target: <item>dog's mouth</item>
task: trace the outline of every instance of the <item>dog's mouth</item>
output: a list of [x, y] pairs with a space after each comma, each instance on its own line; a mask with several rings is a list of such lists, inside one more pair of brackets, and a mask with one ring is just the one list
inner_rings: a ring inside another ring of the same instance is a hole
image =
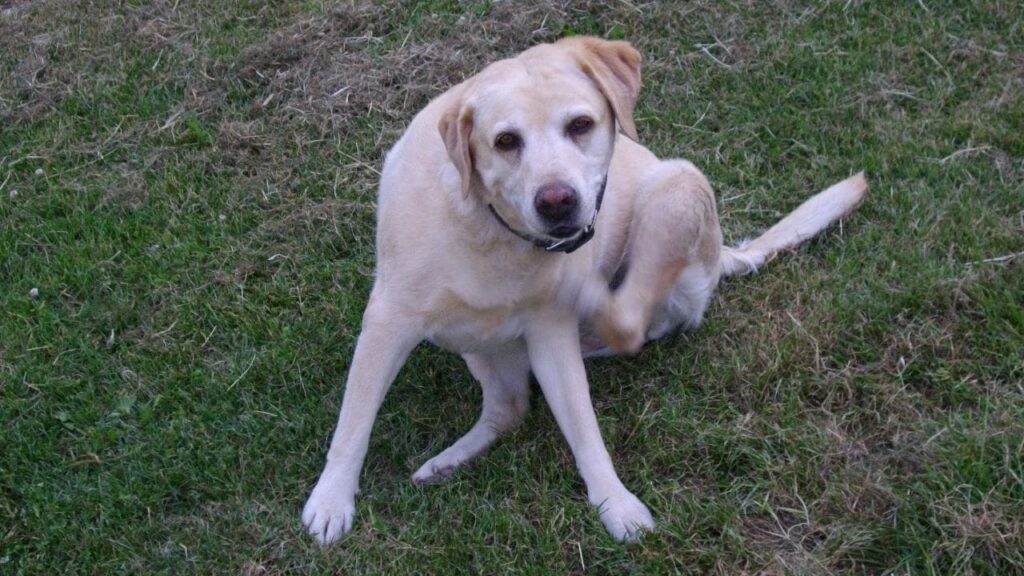
[[590, 224], [581, 227], [564, 225], [558, 226], [548, 231], [549, 236], [554, 242], [547, 242], [542, 245], [547, 252], [572, 252], [590, 240], [594, 234], [594, 223], [597, 214], [595, 210], [594, 216]]
[[579, 233], [582, 228], [578, 226], [564, 225], [559, 225], [549, 230], [548, 235], [554, 238], [562, 239], [569, 238]]

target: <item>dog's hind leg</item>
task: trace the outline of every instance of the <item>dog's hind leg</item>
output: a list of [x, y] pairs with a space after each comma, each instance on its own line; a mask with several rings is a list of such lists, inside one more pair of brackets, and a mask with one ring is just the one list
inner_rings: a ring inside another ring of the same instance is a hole
[[712, 190], [703, 175], [688, 161], [676, 160], [659, 163], [644, 180], [637, 193], [626, 251], [629, 268], [622, 282], [597, 309], [591, 320], [598, 334], [616, 352], [635, 353], [648, 340], [659, 337], [680, 325], [695, 326], [699, 323], [719, 277], [717, 266], [721, 244]]
[[529, 406], [529, 359], [523, 342], [517, 341], [499, 352], [483, 354], [463, 354], [464, 358], [472, 374], [481, 384], [483, 396], [483, 407], [479, 419], [471, 429], [451, 446], [425, 463], [413, 474], [412, 479], [416, 484], [427, 484], [444, 480], [459, 467], [480, 455], [503, 433], [512, 429], [520, 424]]

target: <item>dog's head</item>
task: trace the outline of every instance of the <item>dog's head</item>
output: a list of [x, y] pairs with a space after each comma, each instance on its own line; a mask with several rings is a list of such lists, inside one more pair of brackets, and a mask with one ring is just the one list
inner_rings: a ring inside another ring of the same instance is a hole
[[637, 139], [632, 113], [640, 87], [640, 54], [627, 43], [590, 38], [567, 38], [556, 43], [536, 46], [513, 59], [496, 62], [465, 83], [460, 96], [440, 119], [439, 130], [451, 159], [461, 175], [463, 195], [480, 194], [513, 228], [536, 237], [555, 240], [572, 237], [593, 221], [606, 178], [616, 133], [616, 123], [630, 138]]

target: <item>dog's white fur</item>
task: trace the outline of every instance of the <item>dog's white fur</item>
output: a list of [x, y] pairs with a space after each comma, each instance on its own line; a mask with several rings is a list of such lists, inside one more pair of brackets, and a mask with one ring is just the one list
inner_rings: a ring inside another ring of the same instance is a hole
[[[627, 539], [655, 525], [650, 511], [620, 480], [602, 440], [591, 402], [583, 361], [584, 354], [635, 352], [644, 342], [698, 324], [721, 276], [753, 271], [774, 254], [809, 238], [855, 207], [867, 187], [860, 173], [813, 197], [762, 236], [740, 248], [723, 247], [712, 190], [701, 171], [685, 160], [660, 161], [636, 141], [632, 112], [640, 86], [640, 55], [627, 43], [577, 37], [533, 48], [512, 59], [497, 62], [434, 100], [416, 116], [384, 162], [378, 205], [377, 272], [349, 373], [339, 419], [323, 472], [302, 513], [303, 522], [321, 544], [333, 542], [352, 529], [359, 476], [375, 416], [389, 387], [410, 351], [425, 338], [461, 354], [483, 390], [483, 408], [478, 422], [466, 435], [414, 472], [413, 481], [427, 483], [443, 479], [521, 421], [528, 407], [528, 376], [532, 370], [555, 417], [572, 450], [592, 503], [614, 539]], [[554, 232], [534, 206], [539, 189], [554, 182], [570, 186], [578, 195], [578, 208], [570, 224], [583, 227], [594, 216], [601, 184], [607, 175], [607, 189], [592, 241], [570, 254], [546, 252], [514, 234], [491, 213], [490, 205], [516, 231], [545, 239]], [[520, 147], [510, 151], [495, 146], [498, 135], [508, 132], [520, 137]], [[582, 116], [593, 123], [583, 134], [570, 133], [569, 124]]]

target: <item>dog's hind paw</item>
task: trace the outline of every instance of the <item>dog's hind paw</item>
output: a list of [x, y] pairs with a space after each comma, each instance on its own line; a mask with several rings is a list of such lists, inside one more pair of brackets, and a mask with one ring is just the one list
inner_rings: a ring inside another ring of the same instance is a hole
[[471, 431], [454, 444], [422, 465], [412, 476], [412, 481], [419, 486], [438, 483], [446, 480], [453, 475], [455, 471], [481, 454], [494, 439], [494, 435], [488, 431], [485, 436], [480, 434], [481, 428], [476, 425]]
[[592, 321], [595, 329], [600, 338], [616, 353], [636, 354], [646, 341], [645, 334], [648, 322], [644, 316], [636, 311], [622, 306], [610, 305], [603, 308], [593, 317]]
[[412, 480], [415, 484], [420, 486], [438, 483], [446, 480], [454, 474], [459, 465], [454, 463], [445, 465], [443, 464], [435, 463], [431, 460], [419, 468], [412, 476]]

